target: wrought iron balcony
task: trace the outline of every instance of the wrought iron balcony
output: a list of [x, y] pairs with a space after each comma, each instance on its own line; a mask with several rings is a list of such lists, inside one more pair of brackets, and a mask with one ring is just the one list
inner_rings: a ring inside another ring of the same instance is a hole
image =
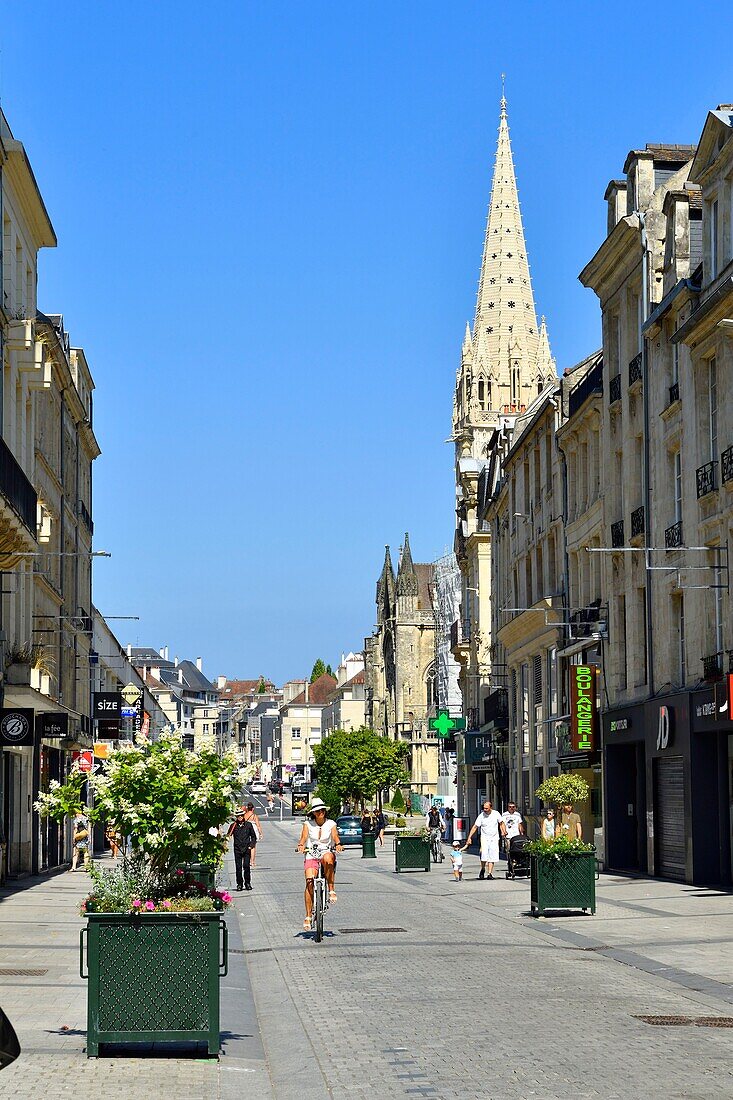
[[678, 381], [669, 386], [669, 406], [680, 400], [679, 383]]
[[470, 640], [470, 623], [466, 621], [456, 620], [451, 626], [450, 634], [451, 638], [451, 649], [454, 650], [462, 645], [467, 645]]
[[488, 723], [500, 719], [508, 719], [508, 694], [507, 690], [503, 688], [495, 689], [483, 702], [484, 714], [484, 723]]
[[591, 395], [603, 393], [603, 364], [601, 360], [588, 372], [581, 382], [576, 385], [569, 393], [569, 416], [573, 416]]
[[4, 441], [0, 438], [0, 492], [11, 506], [27, 529], [35, 539], [37, 532], [37, 493], [14, 456]]
[[642, 382], [642, 353], [640, 352], [629, 362], [629, 387], [633, 386], [637, 382]]
[[609, 386], [609, 403], [613, 404], [621, 399], [621, 375], [620, 373], [610, 379]]
[[733, 479], [733, 445], [721, 453], [721, 482], [724, 484]]
[[717, 461], [710, 461], [697, 469], [696, 473], [697, 495], [698, 499], [714, 491], [717, 487]]
[[622, 519], [611, 524], [611, 543], [612, 547], [620, 547], [624, 545], [624, 522]]
[[642, 505], [635, 509], [631, 514], [631, 537], [633, 538], [643, 535], [645, 531], [645, 515], [644, 506]]
[[722, 678], [723, 672], [723, 652], [721, 651], [706, 656], [701, 659], [703, 663], [703, 678], [708, 681], [713, 681]]
[[682, 546], [683, 541], [682, 536], [682, 523], [679, 521], [672, 525], [665, 530], [665, 548], [669, 550]]

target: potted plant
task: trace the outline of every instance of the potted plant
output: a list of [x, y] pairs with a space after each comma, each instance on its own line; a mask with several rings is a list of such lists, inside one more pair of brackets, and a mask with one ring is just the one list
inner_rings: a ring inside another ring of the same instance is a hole
[[[134, 745], [117, 750], [87, 778], [93, 793], [93, 806], [85, 811], [92, 821], [106, 820], [127, 843], [119, 865], [105, 870], [92, 866], [92, 889], [80, 906], [87, 925], [80, 934], [81, 974], [89, 979], [87, 1054], [95, 1057], [104, 1043], [206, 1041], [210, 1056], [219, 1054], [219, 978], [226, 973], [227, 931], [222, 915], [232, 898], [180, 870], [194, 863], [213, 870], [220, 865], [227, 843], [219, 829], [231, 814], [231, 801], [240, 784], [235, 753], [218, 756], [213, 742], [202, 744], [196, 753], [182, 748], [180, 736], [169, 732], [153, 743], [141, 737]], [[40, 814], [60, 820], [80, 808], [84, 776], [73, 770], [65, 784], [52, 783], [36, 805]]]
[[431, 868], [429, 830], [425, 827], [405, 832], [394, 836], [395, 868], [396, 873], [407, 870], [421, 870], [430, 872]]
[[595, 847], [579, 838], [559, 829], [561, 807], [585, 801], [589, 795], [588, 783], [579, 775], [562, 774], [545, 780], [537, 789], [536, 796], [544, 802], [554, 804], [556, 809], [557, 832], [552, 839], [539, 839], [530, 843], [526, 848], [531, 858], [531, 908], [533, 916], [538, 916], [549, 910], [572, 909], [595, 912], [595, 886], [596, 874]]

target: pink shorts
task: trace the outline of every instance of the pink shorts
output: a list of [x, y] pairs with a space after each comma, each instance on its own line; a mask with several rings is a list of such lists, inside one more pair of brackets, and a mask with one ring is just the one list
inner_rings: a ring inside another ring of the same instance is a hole
[[[306, 871], [311, 870], [317, 873], [318, 872], [320, 860], [313, 858], [306, 858], [304, 862], [304, 868]], [[334, 858], [334, 867], [336, 863]]]

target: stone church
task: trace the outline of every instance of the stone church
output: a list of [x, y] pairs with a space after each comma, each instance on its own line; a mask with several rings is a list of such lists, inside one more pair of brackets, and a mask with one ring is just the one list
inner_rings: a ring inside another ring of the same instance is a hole
[[436, 684], [436, 632], [434, 606], [434, 568], [432, 564], [413, 562], [407, 533], [400, 554], [396, 576], [388, 546], [376, 591], [376, 625], [373, 634], [365, 639], [366, 722], [369, 727], [393, 739], [408, 740], [412, 746], [410, 773], [412, 790], [424, 794], [436, 793], [438, 754], [434, 735], [428, 736], [428, 719], [434, 712]]

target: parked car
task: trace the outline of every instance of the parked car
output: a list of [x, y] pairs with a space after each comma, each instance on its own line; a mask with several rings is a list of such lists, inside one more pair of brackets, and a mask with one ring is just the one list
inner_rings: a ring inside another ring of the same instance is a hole
[[361, 846], [362, 842], [362, 832], [360, 818], [348, 815], [338, 817], [336, 824], [341, 841], [344, 846]]
[[267, 784], [262, 780], [254, 779], [249, 785], [250, 793], [254, 795], [265, 795], [267, 792]]

